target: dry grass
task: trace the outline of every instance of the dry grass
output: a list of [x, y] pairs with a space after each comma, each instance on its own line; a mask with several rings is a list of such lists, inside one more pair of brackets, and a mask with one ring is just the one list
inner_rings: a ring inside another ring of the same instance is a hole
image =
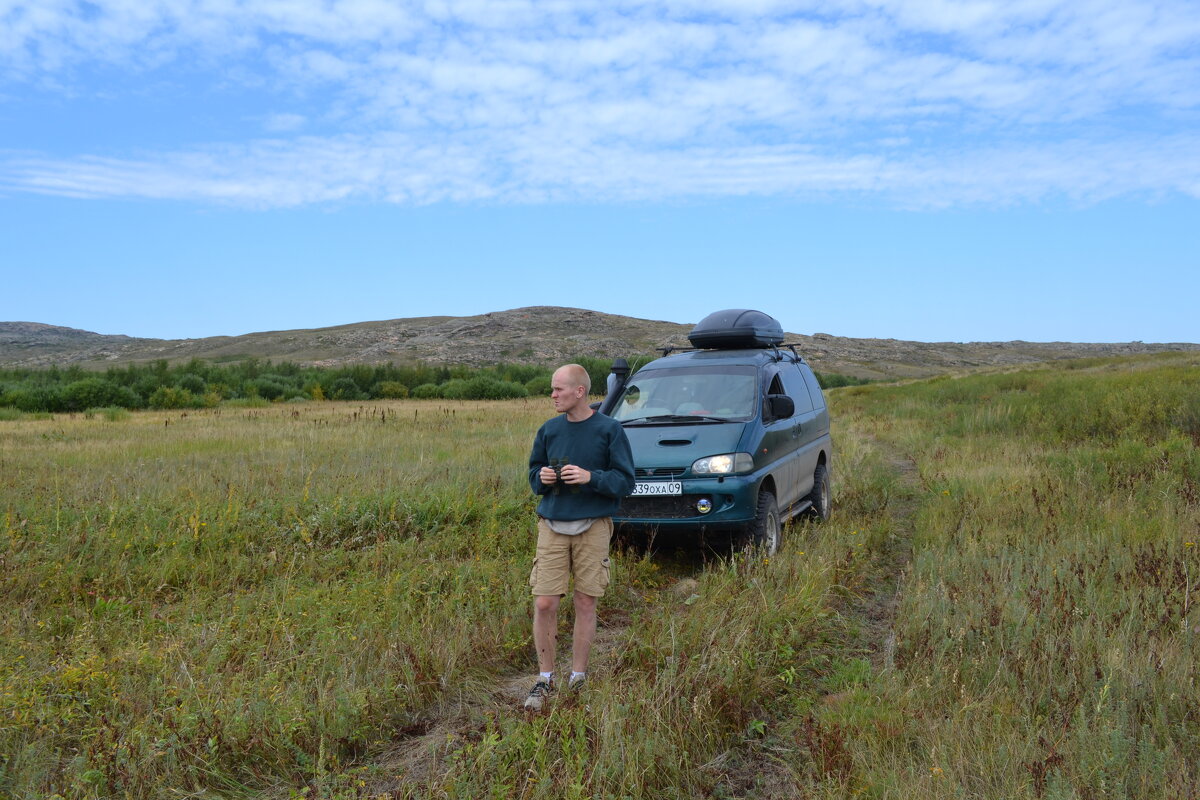
[[835, 517], [823, 527], [790, 527], [784, 551], [771, 559], [709, 560], [616, 553], [616, 582], [602, 609], [603, 641], [590, 687], [532, 719], [510, 697], [514, 680], [532, 668], [526, 584], [533, 503], [523, 478], [529, 440], [547, 411], [545, 402], [336, 404], [0, 421], [0, 599], [10, 612], [0, 619], [0, 795], [16, 797], [759, 797], [1196, 797], [1200, 743], [1196, 678], [1200, 565], [1200, 381], [1194, 361], [1178, 357], [831, 391], [836, 423]]

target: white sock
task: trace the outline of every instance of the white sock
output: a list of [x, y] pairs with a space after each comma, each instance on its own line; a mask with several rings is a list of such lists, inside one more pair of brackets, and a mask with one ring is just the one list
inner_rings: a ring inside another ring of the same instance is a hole
[[548, 682], [551, 682], [553, 674], [552, 672], [540, 672], [540, 676]]
[[586, 677], [586, 672], [580, 672], [572, 671], [570, 677], [569, 682], [573, 682]]

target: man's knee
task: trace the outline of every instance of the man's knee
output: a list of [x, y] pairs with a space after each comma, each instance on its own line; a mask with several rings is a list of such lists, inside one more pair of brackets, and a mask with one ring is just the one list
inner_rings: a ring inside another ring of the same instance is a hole
[[534, 603], [535, 610], [542, 613], [549, 613], [556, 612], [560, 603], [560, 597], [557, 595], [539, 595], [535, 596]]
[[574, 604], [577, 611], [581, 611], [586, 613], [594, 611], [596, 607], [598, 598], [586, 594], [577, 590], [574, 594]]

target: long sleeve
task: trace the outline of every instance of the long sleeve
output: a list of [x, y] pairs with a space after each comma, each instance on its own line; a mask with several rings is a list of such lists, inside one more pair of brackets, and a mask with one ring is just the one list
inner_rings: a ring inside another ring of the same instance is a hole
[[608, 453], [608, 468], [592, 470], [591, 486], [597, 493], [619, 500], [632, 492], [634, 487], [634, 469], [631, 448], [623, 429], [618, 426], [609, 434]]
[[539, 476], [540, 469], [549, 465], [549, 458], [546, 451], [545, 425], [537, 431], [529, 459], [529, 466], [528, 477], [531, 488], [535, 495], [546, 495], [553, 488], [542, 483]]

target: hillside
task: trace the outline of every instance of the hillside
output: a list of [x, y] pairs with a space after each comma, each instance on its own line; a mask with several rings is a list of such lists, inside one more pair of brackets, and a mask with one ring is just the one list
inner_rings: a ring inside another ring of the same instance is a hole
[[[665, 345], [684, 346], [692, 325], [607, 314], [583, 309], [537, 306], [465, 317], [425, 317], [366, 322], [331, 327], [176, 340], [153, 339], [101, 334], [32, 322], [0, 322], [0, 367], [40, 367], [75, 365], [94, 368], [164, 359], [179, 361], [195, 358], [228, 361], [252, 357], [329, 366], [358, 363], [415, 362], [479, 365], [501, 362], [556, 364], [580, 356], [612, 357], [650, 352]], [[1064, 358], [1200, 349], [1200, 345], [1191, 343], [1125, 343], [943, 342], [933, 343], [789, 333], [788, 337], [818, 370], [870, 378], [920, 377], [971, 367], [1018, 364]]]

